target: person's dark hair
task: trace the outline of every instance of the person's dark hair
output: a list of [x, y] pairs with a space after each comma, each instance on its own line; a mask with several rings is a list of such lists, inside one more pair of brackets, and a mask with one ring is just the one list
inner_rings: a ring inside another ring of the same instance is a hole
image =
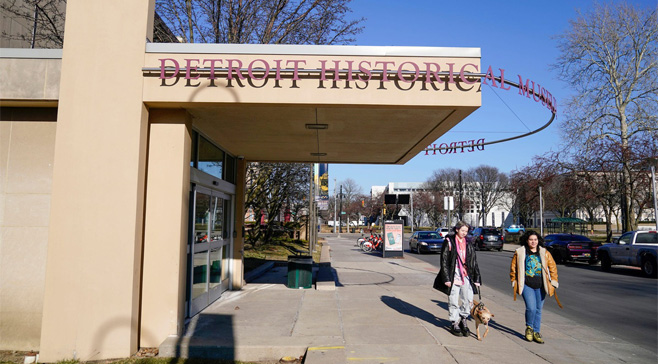
[[533, 235], [537, 236], [538, 242], [538, 246], [544, 247], [544, 240], [542, 236], [537, 232], [533, 230], [527, 230], [520, 238], [520, 244], [527, 248], [529, 248], [528, 243], [529, 237]]
[[463, 221], [458, 221], [455, 225], [452, 230], [456, 233], [456, 232], [464, 226], [466, 226], [468, 227], [469, 225]]

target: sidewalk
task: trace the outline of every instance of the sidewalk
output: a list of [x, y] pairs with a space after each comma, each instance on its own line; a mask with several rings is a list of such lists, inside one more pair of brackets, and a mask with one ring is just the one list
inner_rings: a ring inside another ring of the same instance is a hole
[[[653, 353], [590, 328], [578, 325], [556, 314], [544, 311], [542, 321], [542, 334], [546, 342], [543, 346], [523, 339], [524, 321], [524, 306], [522, 300], [514, 302], [505, 295], [491, 289], [484, 289], [483, 301], [495, 316], [486, 339], [480, 343], [473, 334], [468, 338], [452, 336], [448, 331], [447, 296], [431, 288], [437, 271], [435, 267], [408, 254], [402, 259], [382, 259], [379, 254], [366, 254], [354, 247], [358, 234], [342, 234], [341, 240], [332, 235], [325, 235], [331, 250], [331, 269], [335, 277], [335, 289], [325, 286], [321, 289], [294, 290], [286, 288], [287, 268], [276, 266], [240, 291], [227, 292], [217, 301], [191, 320], [183, 338], [170, 338], [160, 348], [160, 356], [197, 356], [277, 363], [279, 358], [305, 356], [305, 364], [367, 363], [493, 363], [656, 363], [657, 359]], [[470, 319], [469, 326], [474, 334], [475, 323]]]

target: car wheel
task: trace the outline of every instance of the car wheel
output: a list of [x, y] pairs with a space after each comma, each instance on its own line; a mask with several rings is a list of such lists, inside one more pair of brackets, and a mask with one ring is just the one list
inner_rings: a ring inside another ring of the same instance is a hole
[[412, 252], [413, 254], [414, 250], [413, 247], [410, 243], [410, 252]]
[[417, 252], [419, 255], [423, 253], [422, 252], [421, 249], [419, 245], [417, 245]]
[[503, 247], [501, 247], [497, 249], [499, 252], [503, 250]]
[[601, 262], [601, 267], [602, 271], [606, 272], [610, 272], [611, 268], [611, 261], [607, 253], [603, 253], [600, 258]]
[[656, 260], [650, 257], [644, 257], [642, 260], [641, 267], [643, 274], [647, 276], [647, 277], [651, 277], [655, 278], [657, 275], [656, 264]]

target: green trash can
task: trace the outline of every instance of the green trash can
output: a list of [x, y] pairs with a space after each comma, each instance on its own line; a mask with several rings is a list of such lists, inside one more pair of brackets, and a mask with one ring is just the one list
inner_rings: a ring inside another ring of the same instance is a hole
[[312, 272], [313, 260], [312, 256], [302, 256], [288, 256], [288, 282], [287, 287], [297, 289], [307, 289], [312, 287]]

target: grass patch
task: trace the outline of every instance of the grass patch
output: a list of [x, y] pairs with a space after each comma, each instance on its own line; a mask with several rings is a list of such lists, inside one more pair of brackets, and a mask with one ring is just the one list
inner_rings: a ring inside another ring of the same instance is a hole
[[[244, 266], [245, 272], [250, 271], [269, 261], [280, 262], [287, 262], [288, 256], [295, 255], [295, 249], [308, 253], [309, 247], [307, 240], [300, 240], [281, 237], [277, 237], [267, 244], [259, 244], [255, 247], [250, 244], [245, 244], [244, 249]], [[320, 250], [323, 239], [320, 239], [313, 254], [314, 262], [319, 262]]]

